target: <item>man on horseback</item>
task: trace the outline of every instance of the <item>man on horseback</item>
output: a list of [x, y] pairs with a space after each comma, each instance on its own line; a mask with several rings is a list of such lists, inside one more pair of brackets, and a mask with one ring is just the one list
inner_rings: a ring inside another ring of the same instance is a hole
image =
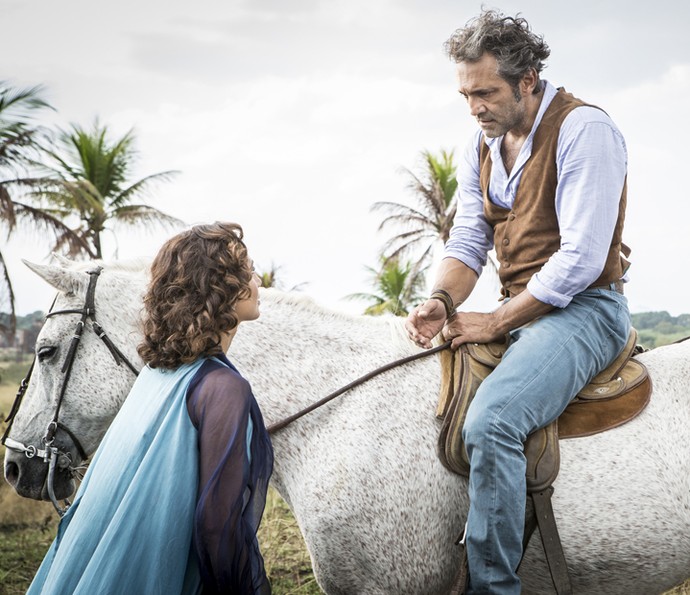
[[[457, 347], [463, 343], [487, 343], [505, 338], [509, 345], [499, 365], [481, 385], [468, 411], [462, 435], [470, 462], [470, 508], [467, 521], [466, 546], [469, 570], [469, 593], [520, 594], [520, 581], [516, 572], [521, 558], [526, 492], [524, 442], [529, 434], [555, 420], [578, 392], [622, 351], [630, 330], [630, 317], [622, 286], [628, 264], [621, 252], [628, 254], [622, 236], [626, 199], [627, 153], [623, 137], [606, 113], [539, 78], [550, 50], [524, 19], [508, 17], [494, 11], [485, 11], [449, 38], [444, 48], [457, 65], [459, 90], [480, 127], [465, 150], [459, 169], [459, 209], [430, 298], [411, 312], [405, 324], [412, 339], [427, 349], [439, 331]], [[496, 248], [503, 304], [492, 313], [454, 312], [472, 291], [492, 248]]]

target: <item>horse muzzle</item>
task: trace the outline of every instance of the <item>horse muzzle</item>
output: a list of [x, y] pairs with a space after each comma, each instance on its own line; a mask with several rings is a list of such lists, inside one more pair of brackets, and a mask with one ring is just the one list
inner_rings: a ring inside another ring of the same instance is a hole
[[[18, 495], [36, 500], [52, 500], [49, 491], [49, 475], [52, 479], [52, 490], [56, 499], [64, 499], [72, 495], [76, 488], [73, 469], [78, 462], [79, 455], [71, 448], [64, 444], [56, 444], [52, 455], [46, 455], [47, 449], [35, 447], [31, 445], [27, 446], [8, 438], [6, 442], [6, 450], [4, 466], [4, 473], [6, 481], [14, 488]], [[49, 456], [56, 457], [53, 467], [53, 472], [49, 474], [50, 465]]]

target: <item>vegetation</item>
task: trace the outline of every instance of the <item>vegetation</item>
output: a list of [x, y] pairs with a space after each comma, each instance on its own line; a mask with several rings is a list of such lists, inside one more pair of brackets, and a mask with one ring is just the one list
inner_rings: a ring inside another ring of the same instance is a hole
[[[39, 86], [21, 89], [15, 89], [6, 82], [0, 80], [0, 229], [8, 238], [20, 224], [42, 235], [54, 236], [70, 246], [79, 244], [79, 240], [66, 225], [52, 214], [34, 206], [14, 200], [10, 192], [13, 180], [22, 175], [39, 153], [40, 144], [49, 136], [47, 130], [36, 123], [37, 116], [42, 112], [52, 108], [42, 97], [43, 88]], [[5, 314], [0, 321], [0, 331], [10, 335], [14, 333], [16, 320], [13, 286], [0, 250], [0, 313]]]
[[456, 167], [453, 161], [453, 152], [442, 150], [438, 156], [428, 151], [422, 151], [423, 167], [419, 175], [406, 168], [401, 169], [408, 179], [407, 187], [411, 192], [418, 207], [412, 207], [402, 203], [383, 201], [374, 203], [372, 210], [386, 214], [378, 230], [402, 229], [385, 243], [382, 252], [386, 261], [393, 260], [399, 261], [404, 257], [414, 257], [423, 267], [432, 255], [433, 247], [443, 245], [448, 239], [457, 208], [455, 197], [458, 184], [456, 177]]
[[146, 204], [135, 202], [145, 195], [156, 182], [169, 181], [176, 172], [168, 171], [149, 175], [136, 181], [130, 178], [137, 155], [134, 146], [135, 136], [131, 130], [121, 137], [112, 139], [108, 127], [95, 122], [90, 131], [73, 123], [70, 129], [59, 131], [54, 148], [44, 148], [45, 176], [15, 180], [13, 184], [27, 188], [26, 197], [29, 201], [44, 208], [61, 220], [78, 219], [78, 224], [72, 230], [80, 238], [80, 243], [66, 246], [58, 242], [52, 250], [66, 249], [67, 254], [72, 257], [79, 254], [98, 259], [103, 258], [102, 237], [110, 222], [122, 225], [150, 228], [154, 224], [173, 227], [182, 224], [180, 220]]
[[[102, 258], [102, 235], [110, 223], [148, 228], [155, 224], [173, 226], [181, 221], [139, 201], [155, 182], [169, 180], [175, 172], [170, 171], [150, 175], [136, 181], [130, 179], [136, 156], [133, 131], [111, 141], [108, 128], [96, 122], [91, 131], [74, 124], [67, 130], [58, 131], [57, 135], [45, 127], [37, 124], [36, 119], [44, 111], [52, 108], [42, 97], [43, 87], [17, 89], [0, 80], [0, 229], [9, 237], [19, 226], [53, 240], [52, 251], [63, 252], [70, 256], [81, 255], [91, 258]], [[3, 256], [0, 251], [0, 315], [0, 332], [14, 336], [16, 319], [13, 288]]]
[[[282, 290], [285, 290], [282, 275], [279, 274], [281, 267], [273, 262], [268, 270], [261, 271], [257, 269], [256, 273], [260, 280], [260, 286], [264, 288], [274, 288]], [[302, 282], [292, 287], [287, 291], [299, 291], [309, 283], [307, 282]]]
[[441, 150], [438, 156], [426, 150], [421, 153], [423, 164], [422, 170], [418, 175], [406, 168], [401, 169], [408, 179], [407, 187], [411, 192], [418, 206], [414, 207], [401, 203], [380, 200], [372, 205], [372, 211], [384, 212], [385, 216], [378, 230], [395, 230], [395, 234], [384, 243], [380, 253], [380, 271], [367, 266], [375, 293], [357, 293], [348, 295], [345, 299], [358, 299], [370, 302], [364, 313], [370, 315], [380, 315], [384, 313], [392, 313], [399, 316], [406, 316], [413, 307], [424, 299], [425, 277], [435, 246], [442, 246], [448, 239], [457, 208], [455, 196], [458, 185], [452, 151]]
[[410, 262], [399, 264], [397, 258], [386, 259], [382, 256], [381, 265], [381, 270], [377, 271], [370, 267], [366, 268], [371, 274], [376, 293], [356, 293], [346, 296], [347, 299], [365, 300], [372, 303], [365, 309], [364, 314], [371, 315], [380, 315], [386, 313], [391, 313], [397, 316], [406, 316], [413, 307], [424, 299], [422, 293], [425, 286], [425, 269], [420, 270]]
[[690, 314], [684, 314], [674, 317], [664, 310], [659, 312], [649, 312], [634, 314], [632, 316], [633, 326], [638, 330], [638, 342], [644, 347], [650, 349], [671, 343], [686, 337], [690, 336]]

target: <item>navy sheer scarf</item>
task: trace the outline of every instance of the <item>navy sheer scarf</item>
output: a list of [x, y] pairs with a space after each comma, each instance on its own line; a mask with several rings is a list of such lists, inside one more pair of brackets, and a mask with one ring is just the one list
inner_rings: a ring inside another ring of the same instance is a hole
[[[256, 534], [264, 510], [269, 480], [273, 465], [273, 451], [261, 412], [248, 383], [224, 355], [203, 364], [189, 385], [187, 396], [187, 410], [199, 436], [199, 484], [194, 526], [193, 545], [198, 558], [204, 593], [216, 593], [246, 595], [270, 593], [270, 585], [266, 576]], [[252, 429], [248, 442], [248, 428]]]

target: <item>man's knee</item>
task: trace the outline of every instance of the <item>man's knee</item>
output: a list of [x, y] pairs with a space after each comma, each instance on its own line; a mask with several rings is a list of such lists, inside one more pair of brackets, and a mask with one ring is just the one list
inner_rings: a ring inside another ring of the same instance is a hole
[[499, 413], [489, 408], [470, 406], [463, 427], [462, 433], [464, 442], [468, 449], [479, 448], [483, 450], [492, 450], [495, 444], [515, 443], [521, 442], [520, 432]]

